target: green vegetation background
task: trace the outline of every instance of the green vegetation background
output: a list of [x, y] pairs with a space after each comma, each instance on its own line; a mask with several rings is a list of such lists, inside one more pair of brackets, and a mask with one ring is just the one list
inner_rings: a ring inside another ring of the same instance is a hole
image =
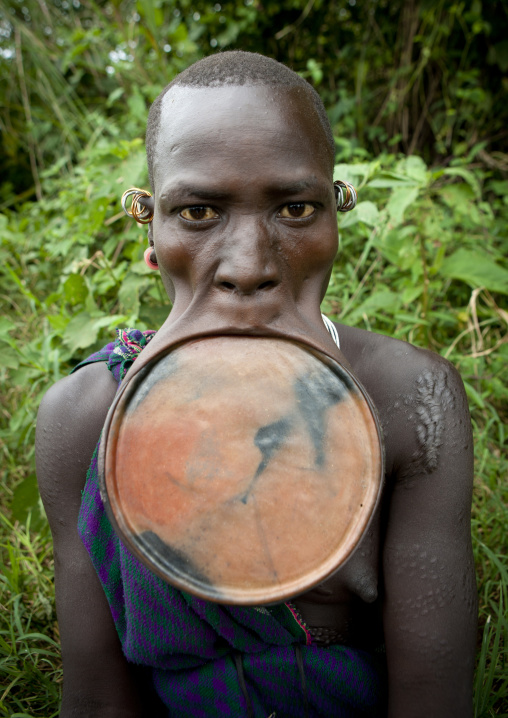
[[43, 392], [75, 364], [110, 339], [116, 326], [158, 327], [170, 309], [160, 283], [142, 262], [144, 232], [122, 215], [118, 199], [128, 186], [148, 186], [142, 139], [148, 105], [173, 76], [199, 57], [228, 47], [260, 51], [288, 63], [313, 83], [327, 104], [337, 141], [337, 177], [353, 181], [361, 199], [355, 212], [339, 217], [341, 247], [323, 310], [337, 320], [401, 338], [436, 351], [454, 362], [463, 376], [471, 407], [475, 435], [476, 475], [472, 521], [480, 600], [480, 624], [475, 692], [475, 717], [508, 715], [507, 627], [506, 612], [508, 583], [506, 453], [508, 241], [508, 121], [508, 8], [505, 1], [302, 0], [214, 2], [145, 0], [0, 0], [1, 191], [0, 196], [0, 380], [3, 388], [0, 416], [0, 716], [57, 716], [61, 682], [50, 535], [36, 488], [33, 455], [35, 415]]

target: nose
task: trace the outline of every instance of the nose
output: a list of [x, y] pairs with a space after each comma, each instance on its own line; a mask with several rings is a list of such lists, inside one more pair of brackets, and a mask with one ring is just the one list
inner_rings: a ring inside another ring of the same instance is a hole
[[281, 280], [277, 250], [264, 228], [248, 228], [244, 226], [242, 230], [232, 233], [227, 244], [223, 249], [222, 255], [214, 277], [214, 285], [223, 291], [245, 295], [251, 295], [261, 291], [267, 291], [276, 287]]

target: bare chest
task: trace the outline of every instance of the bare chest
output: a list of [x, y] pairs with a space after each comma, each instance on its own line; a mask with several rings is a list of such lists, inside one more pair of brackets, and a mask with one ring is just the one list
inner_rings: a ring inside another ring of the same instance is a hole
[[314, 588], [293, 601], [303, 620], [309, 628], [315, 642], [322, 645], [336, 643], [369, 647], [381, 642], [380, 589], [380, 508], [378, 508], [369, 528], [348, 561], [330, 577]]

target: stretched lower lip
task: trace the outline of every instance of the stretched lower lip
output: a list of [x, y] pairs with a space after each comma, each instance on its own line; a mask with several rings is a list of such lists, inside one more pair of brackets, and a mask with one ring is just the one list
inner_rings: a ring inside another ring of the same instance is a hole
[[214, 310], [227, 314], [233, 321], [242, 322], [242, 317], [245, 323], [257, 318], [262, 318], [268, 323], [275, 317], [279, 316], [288, 309], [286, 304], [281, 302], [279, 298], [271, 296], [268, 292], [259, 296], [254, 297], [236, 294], [232, 295], [225, 293], [216, 294], [207, 309], [213, 317]]
[[122, 391], [107, 420], [101, 452], [102, 491], [111, 521], [132, 551], [154, 571], [176, 586], [209, 600], [247, 605], [277, 601], [298, 594], [322, 581], [350, 554], [365, 529], [376, 504], [382, 475], [382, 454], [376, 420], [357, 385], [340, 365], [316, 351], [289, 339], [238, 330], [193, 338], [159, 353]]

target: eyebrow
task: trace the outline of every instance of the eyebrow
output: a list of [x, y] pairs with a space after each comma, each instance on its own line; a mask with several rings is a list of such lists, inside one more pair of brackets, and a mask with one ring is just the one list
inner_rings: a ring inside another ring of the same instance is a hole
[[161, 200], [167, 197], [179, 196], [183, 196], [187, 198], [192, 197], [209, 200], [220, 199], [228, 196], [230, 194], [222, 190], [209, 187], [205, 187], [183, 183], [180, 183], [174, 187], [170, 187], [163, 192], [161, 196]]
[[[168, 187], [161, 195], [161, 200], [170, 199], [174, 200], [179, 197], [183, 197], [186, 199], [196, 199], [196, 201], [209, 200], [226, 200], [233, 196], [233, 192], [208, 186], [203, 186], [182, 182], [173, 187]], [[323, 183], [314, 177], [310, 177], [297, 181], [292, 181], [284, 183], [276, 184], [266, 189], [265, 194], [271, 196], [275, 195], [284, 196], [296, 195], [307, 190], [325, 189]]]

